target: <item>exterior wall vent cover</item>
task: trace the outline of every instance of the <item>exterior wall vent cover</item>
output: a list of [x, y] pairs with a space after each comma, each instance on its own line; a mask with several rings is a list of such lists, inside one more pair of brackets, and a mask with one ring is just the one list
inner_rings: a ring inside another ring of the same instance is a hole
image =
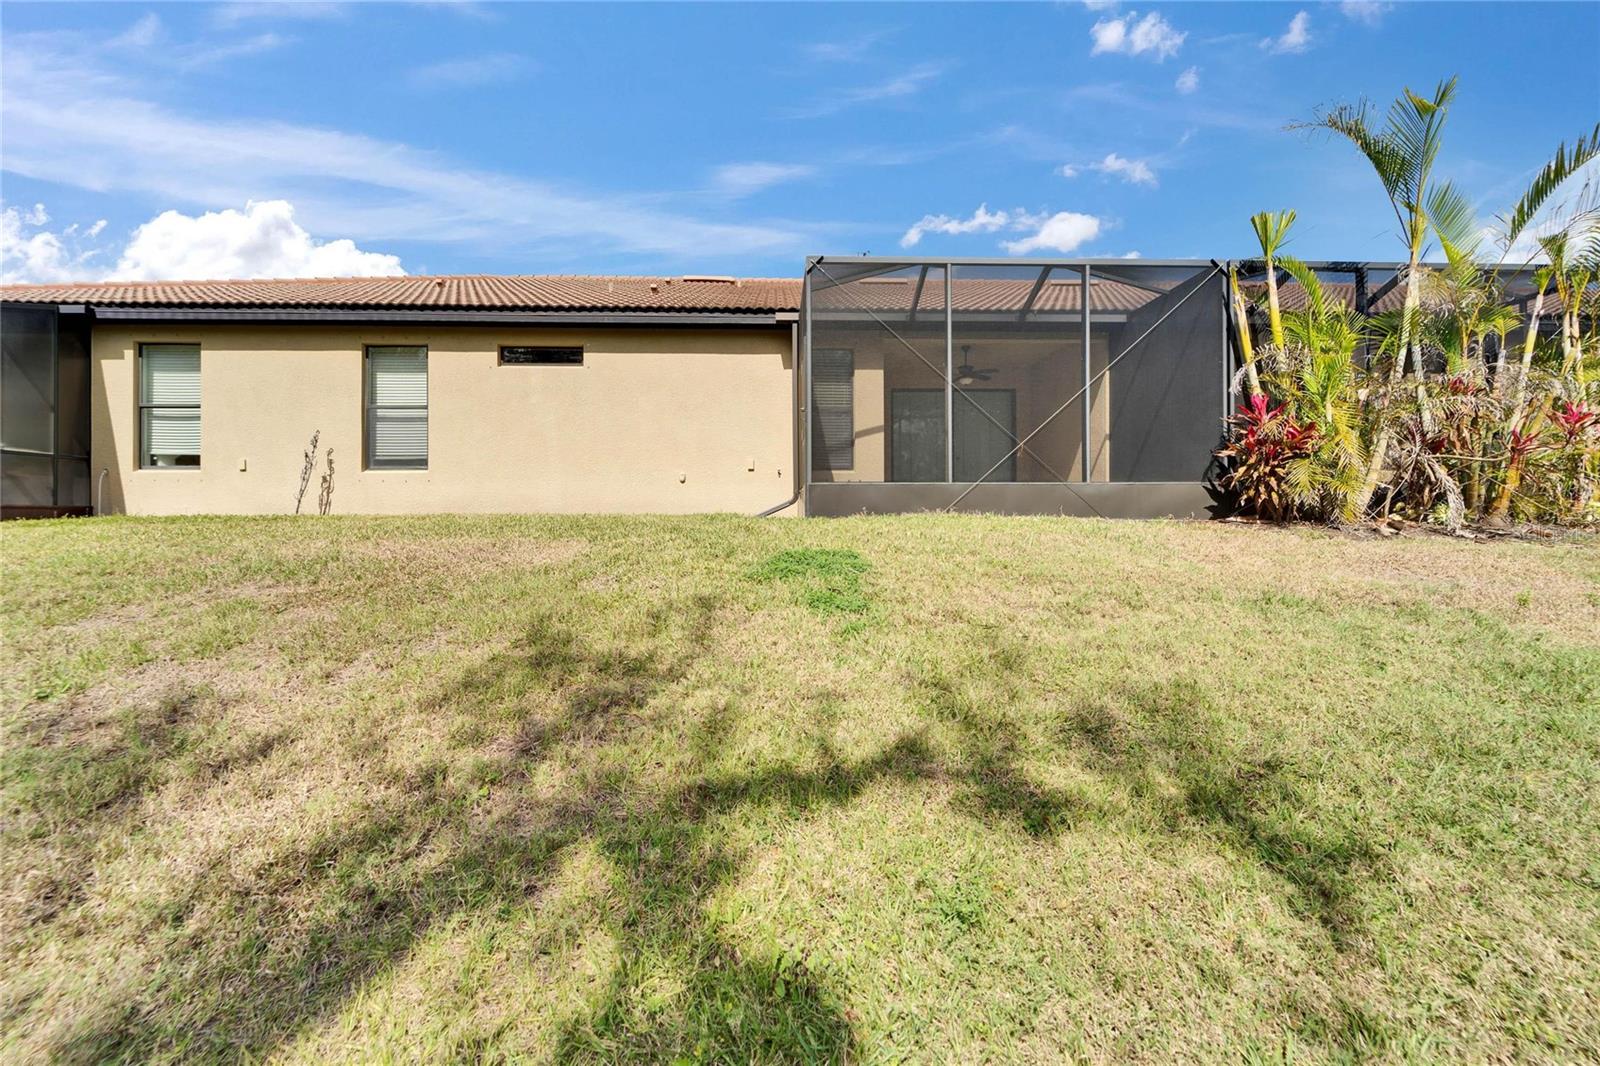
[[502, 346], [499, 350], [499, 365], [583, 365], [583, 347], [528, 346]]

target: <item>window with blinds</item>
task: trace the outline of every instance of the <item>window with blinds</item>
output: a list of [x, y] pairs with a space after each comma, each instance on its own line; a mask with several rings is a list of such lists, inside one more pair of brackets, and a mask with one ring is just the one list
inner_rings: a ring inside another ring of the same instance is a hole
[[199, 467], [201, 452], [201, 410], [200, 349], [198, 345], [180, 344], [142, 344], [140, 348], [140, 466], [147, 468]]
[[812, 436], [813, 468], [819, 470], [849, 470], [854, 468], [853, 351], [849, 349], [813, 349], [811, 354], [812, 384]]
[[426, 469], [428, 455], [428, 412], [427, 347], [367, 347], [366, 355], [366, 467], [377, 469]]

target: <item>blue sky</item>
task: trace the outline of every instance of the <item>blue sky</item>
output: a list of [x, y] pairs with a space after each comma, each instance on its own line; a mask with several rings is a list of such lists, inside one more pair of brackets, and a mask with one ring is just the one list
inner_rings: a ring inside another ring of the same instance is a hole
[[1462, 75], [1440, 168], [1474, 197], [1486, 222], [1505, 209], [1558, 142], [1580, 136], [1600, 118], [1600, 4], [1311, 3], [934, 5], [4, 4], [0, 9], [0, 160], [6, 280], [235, 274], [557, 272], [797, 274], [807, 253], [1215, 257], [1248, 254], [1252, 211], [1294, 207], [1301, 217], [1292, 250], [1304, 258], [1396, 258], [1401, 254], [1386, 203], [1366, 164], [1346, 145], [1283, 129], [1324, 106], [1365, 96], [1386, 104], [1404, 85], [1429, 91], [1440, 77]]

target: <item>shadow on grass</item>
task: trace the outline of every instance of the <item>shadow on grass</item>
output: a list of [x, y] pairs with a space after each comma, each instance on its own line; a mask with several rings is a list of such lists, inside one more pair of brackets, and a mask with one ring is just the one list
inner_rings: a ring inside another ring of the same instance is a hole
[[[569, 1024], [560, 1035], [559, 1054], [567, 1060], [657, 1060], [674, 1055], [776, 1061], [842, 1061], [850, 1057], [851, 1033], [843, 1014], [795, 958], [746, 959], [720, 940], [704, 921], [704, 901], [740, 866], [705, 826], [710, 813], [774, 791], [814, 792], [799, 781], [751, 779], [692, 786], [653, 805], [630, 802], [627, 772], [603, 768], [545, 805], [485, 802], [482, 781], [442, 763], [395, 770], [404, 787], [374, 799], [311, 845], [276, 856], [249, 887], [202, 879], [149, 930], [163, 964], [151, 985], [75, 1024], [50, 1051], [58, 1061], [230, 1060], [268, 1056], [407, 953], [430, 928], [465, 910], [516, 908], [544, 890], [569, 847], [591, 841], [622, 872], [628, 889], [618, 935], [623, 960], [604, 1005], [590, 1018]], [[517, 643], [424, 697], [424, 707], [457, 718], [495, 723], [489, 746], [499, 752], [497, 791], [515, 798], [522, 780], [545, 759], [575, 758], [625, 742], [630, 731], [650, 728], [644, 710], [665, 690], [683, 679], [706, 649], [718, 604], [704, 597], [650, 615], [642, 651], [592, 647], [549, 619], [536, 619]], [[645, 1006], [635, 992], [641, 958], [669, 959], [687, 975], [683, 990], [669, 1003]], [[696, 740], [702, 761], [716, 756], [726, 708]], [[493, 1045], [493, 1033], [463, 1036], [454, 1052], [472, 1059]], [[154, 771], [146, 766], [118, 800], [127, 803]], [[533, 712], [552, 692], [560, 696], [557, 714]], [[873, 771], [840, 776], [850, 791]], [[371, 758], [385, 759], [381, 738], [367, 744]]]
[[[745, 957], [707, 918], [707, 902], [741, 872], [745, 859], [724, 840], [719, 823], [729, 813], [760, 806], [791, 815], [848, 804], [879, 782], [946, 781], [972, 816], [1042, 838], [1089, 819], [1115, 817], [1087, 795], [1042, 785], [1027, 770], [1030, 753], [1040, 748], [1023, 728], [1027, 650], [1002, 638], [954, 663], [926, 668], [908, 678], [908, 690], [944, 737], [936, 746], [926, 731], [906, 735], [863, 759], [842, 757], [822, 741], [813, 764], [715, 772], [734, 710], [722, 703], [703, 713], [685, 747], [695, 770], [665, 796], [637, 788], [627, 759], [629, 740], [645, 738], [710, 646], [720, 603], [704, 596], [650, 613], [644, 637], [598, 647], [547, 617], [533, 620], [516, 643], [423, 696], [422, 707], [458, 723], [457, 741], [495, 754], [485, 777], [447, 762], [393, 770], [406, 787], [377, 795], [333, 832], [275, 857], [249, 887], [203, 878], [148, 931], [163, 964], [147, 988], [79, 1023], [52, 1051], [62, 1061], [261, 1058], [293, 1040], [406, 955], [430, 929], [465, 911], [513, 911], [544, 891], [573, 847], [591, 845], [618, 871], [621, 900], [610, 922], [619, 961], [595, 1008], [562, 1024], [555, 1049], [560, 1061], [848, 1061], [860, 1057], [848, 1010], [798, 957]], [[1112, 702], [1137, 711], [1126, 720], [1084, 710], [1069, 716], [1066, 735], [1098, 773], [1123, 779], [1134, 793], [1151, 794], [1151, 778], [1166, 772], [1180, 784], [1173, 831], [1203, 827], [1293, 883], [1331, 931], [1348, 929], [1350, 886], [1376, 853], [1356, 837], [1313, 833], [1303, 797], [1279, 766], [1242, 759], [1208, 735], [1191, 691], [1121, 692]], [[522, 789], [545, 765], [566, 767], [568, 781], [552, 799], [532, 800]], [[453, 1055], [476, 1059], [495, 1049], [495, 1032], [462, 1035]], [[668, 995], [647, 993], [662, 970], [678, 977]], [[379, 736], [370, 742], [370, 759], [389, 758]]]
[[1127, 686], [1068, 712], [1061, 736], [1084, 752], [1085, 762], [1101, 775], [1116, 780], [1165, 819], [1168, 828], [1181, 834], [1199, 829], [1293, 886], [1298, 910], [1319, 922], [1337, 949], [1353, 948], [1366, 928], [1360, 901], [1373, 882], [1388, 871], [1387, 851], [1363, 824], [1338, 824], [1319, 810], [1295, 768], [1274, 752], [1257, 750], [1254, 743], [1236, 744], [1225, 739], [1205, 693], [1189, 682]]

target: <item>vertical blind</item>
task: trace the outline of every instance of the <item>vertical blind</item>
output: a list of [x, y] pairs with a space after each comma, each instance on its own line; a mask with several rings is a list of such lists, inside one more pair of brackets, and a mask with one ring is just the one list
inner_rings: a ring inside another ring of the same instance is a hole
[[813, 468], [821, 470], [849, 470], [854, 468], [853, 351], [849, 349], [825, 348], [813, 350], [811, 354], [812, 382]]
[[426, 468], [428, 453], [428, 414], [427, 349], [423, 347], [371, 347], [367, 352], [367, 466], [379, 468]]
[[142, 466], [198, 465], [200, 454], [201, 413], [200, 350], [198, 345], [152, 344], [141, 347], [141, 398]]

